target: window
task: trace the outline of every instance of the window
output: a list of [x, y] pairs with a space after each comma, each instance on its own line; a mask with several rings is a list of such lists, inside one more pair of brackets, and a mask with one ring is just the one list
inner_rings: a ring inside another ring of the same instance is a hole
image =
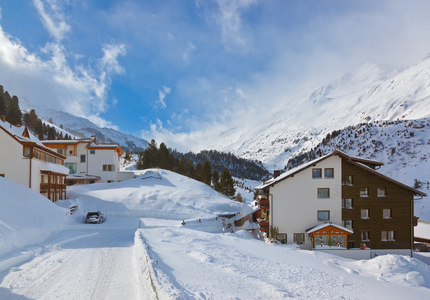
[[370, 241], [370, 232], [368, 231], [361, 231], [361, 241]]
[[114, 165], [103, 165], [103, 171], [107, 171], [111, 172], [114, 171]]
[[86, 156], [84, 155], [80, 155], [80, 161], [81, 163], [85, 163], [86, 159]]
[[88, 152], [91, 154], [95, 154], [95, 151], [97, 150], [92, 149]]
[[69, 155], [73, 155], [73, 150], [69, 150]]
[[318, 221], [326, 221], [330, 220], [330, 211], [328, 210], [320, 210], [322, 211], [317, 211], [317, 217]]
[[318, 198], [329, 198], [330, 196], [330, 191], [329, 193], [330, 189], [328, 188], [318, 188], [317, 190], [317, 194]]
[[312, 169], [312, 178], [322, 178], [322, 171], [319, 167], [318, 169]]
[[64, 151], [66, 150], [62, 149], [57, 149], [57, 153], [61, 154], [59, 155], [64, 155]]
[[383, 209], [383, 219], [390, 219], [392, 218], [392, 214], [391, 209]]
[[348, 176], [343, 176], [342, 179], [342, 185], [349, 186], [353, 186], [353, 176], [351, 175], [346, 175]]
[[327, 235], [315, 235], [315, 245], [319, 245], [324, 246], [322, 245], [328, 246], [329, 244], [329, 236]]
[[353, 207], [353, 199], [349, 198], [347, 199], [342, 199], [342, 208], [348, 209], [352, 209]]
[[24, 157], [30, 157], [30, 148], [29, 147], [25, 147], [24, 150]]
[[77, 170], [77, 164], [75, 163], [65, 163], [65, 167], [69, 168], [69, 174], [76, 174]]
[[361, 219], [369, 219], [369, 209], [361, 209]]
[[381, 241], [395, 241], [395, 232], [393, 231], [381, 231]]
[[334, 169], [332, 168], [325, 168], [324, 171], [324, 177], [327, 178], [334, 178]]
[[278, 233], [276, 237], [277, 240], [284, 244], [285, 243], [287, 242], [287, 233]]
[[352, 229], [352, 220], [343, 220], [342, 222], [342, 226], [349, 229]]
[[368, 197], [368, 188], [366, 187], [364, 188], [360, 188], [360, 197]]
[[305, 236], [304, 233], [294, 233], [294, 243], [299, 244], [303, 244], [305, 240]]
[[385, 187], [378, 187], [377, 190], [377, 197], [385, 197], [386, 195]]

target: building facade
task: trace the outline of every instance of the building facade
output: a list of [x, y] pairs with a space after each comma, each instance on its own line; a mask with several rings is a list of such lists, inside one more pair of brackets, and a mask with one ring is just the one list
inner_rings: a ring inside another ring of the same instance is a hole
[[[350, 249], [364, 247], [372, 249], [411, 249], [413, 245], [413, 200], [415, 196], [421, 197], [426, 195], [419, 191], [383, 175], [375, 170], [383, 163], [349, 156], [339, 151], [335, 151], [330, 154], [306, 163], [264, 183], [256, 188], [262, 194], [259, 201], [263, 207], [260, 222], [266, 222], [267, 234], [271, 228], [278, 228], [278, 234], [285, 242], [301, 244], [301, 248], [310, 249], [320, 246], [339, 246]], [[332, 231], [339, 231], [338, 235], [315, 235], [315, 229], [325, 224], [333, 224]]]
[[79, 184], [87, 184], [99, 182], [104, 183], [118, 182], [123, 180], [133, 178], [133, 173], [120, 172], [120, 158], [123, 154], [121, 147], [114, 144], [98, 144], [95, 137], [90, 139], [70, 140], [63, 140], [43, 141], [44, 145], [52, 149], [65, 156], [65, 166], [70, 170], [66, 180], [68, 185]]
[[0, 176], [10, 179], [30, 188], [43, 195], [52, 201], [60, 200], [66, 198], [66, 191], [65, 178], [68, 174], [68, 170], [64, 165], [64, 156], [43, 145], [37, 138], [28, 131], [27, 127], [19, 127], [13, 126], [4, 120], [4, 116], [0, 116]]

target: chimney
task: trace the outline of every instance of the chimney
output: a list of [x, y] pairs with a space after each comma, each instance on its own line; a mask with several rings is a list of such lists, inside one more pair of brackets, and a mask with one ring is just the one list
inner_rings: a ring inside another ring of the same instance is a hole
[[282, 175], [281, 174], [281, 170], [274, 170], [273, 176], [275, 180], [278, 176]]
[[0, 115], [0, 119], [2, 122], [6, 122], [5, 117], [5, 115]]

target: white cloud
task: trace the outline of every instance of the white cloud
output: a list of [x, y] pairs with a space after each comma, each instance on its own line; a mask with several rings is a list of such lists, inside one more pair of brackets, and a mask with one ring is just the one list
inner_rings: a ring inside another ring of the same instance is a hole
[[100, 60], [100, 64], [103, 70], [109, 73], [114, 74], [120, 74], [124, 72], [124, 68], [119, 64], [118, 59], [119, 56], [123, 56], [126, 54], [126, 50], [125, 45], [121, 44], [105, 44], [102, 49], [104, 54], [103, 58]]
[[111, 128], [117, 130], [119, 130], [118, 126], [117, 126], [113, 124], [109, 121], [107, 121], [99, 116], [98, 114], [94, 114], [86, 116], [86, 118], [98, 126], [102, 128], [106, 127], [107, 128]]
[[197, 152], [203, 149], [207, 149], [207, 145], [212, 144], [213, 142], [213, 138], [218, 136], [220, 132], [227, 129], [227, 126], [220, 124], [198, 124], [202, 127], [195, 127], [202, 129], [197, 129], [190, 132], [177, 132], [164, 128], [161, 120], [157, 119], [156, 123], [151, 125], [149, 131], [141, 130], [141, 138], [148, 140], [155, 139], [159, 143], [164, 142], [169, 148], [176, 149], [179, 151], [186, 152], [190, 151]]
[[64, 37], [71, 29], [70, 25], [66, 22], [66, 18], [62, 10], [60, 1], [54, 0], [45, 0], [47, 1], [39, 0], [32, 0], [40, 16], [42, 23], [51, 36], [53, 36], [57, 42], [61, 41]]
[[196, 46], [190, 41], [189, 40], [188, 45], [183, 54], [183, 60], [187, 62], [189, 61], [189, 58], [192, 52], [194, 52], [196, 50]]
[[216, 0], [219, 7], [219, 11], [214, 18], [221, 28], [221, 32], [222, 40], [226, 49], [230, 50], [235, 47], [244, 48], [248, 47], [249, 40], [248, 42], [249, 37], [246, 32], [243, 28], [242, 16], [241, 15], [244, 10], [256, 2], [256, 0]]
[[[45, 44], [41, 51], [48, 59], [43, 59], [27, 50], [19, 40], [15, 39], [3, 31], [0, 25], [0, 70], [0, 82], [7, 90], [16, 95], [21, 99], [25, 99], [31, 104], [41, 107], [50, 107], [83, 117], [94, 115], [93, 120], [106, 127], [116, 127], [98, 117], [98, 113], [105, 111], [107, 107], [106, 97], [110, 82], [109, 72], [102, 70], [97, 73], [89, 67], [77, 66], [70, 66], [67, 60], [67, 53], [62, 45], [54, 42]], [[111, 56], [106, 55], [101, 59], [103, 66], [111, 72], [117, 72], [122, 67], [115, 63], [115, 53]]]
[[171, 88], [165, 86], [164, 85], [160, 91], [159, 89], [159, 99], [155, 102], [160, 104], [162, 108], [166, 108], [167, 106], [165, 101], [165, 97], [171, 92]]

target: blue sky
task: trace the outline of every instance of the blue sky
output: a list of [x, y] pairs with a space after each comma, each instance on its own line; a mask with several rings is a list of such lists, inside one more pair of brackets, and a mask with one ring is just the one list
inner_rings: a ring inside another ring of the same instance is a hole
[[149, 140], [153, 139], [184, 151], [204, 147], [204, 141], [224, 130], [239, 126], [252, 126], [262, 114], [270, 115], [277, 107], [294, 104], [296, 94], [310, 91], [367, 63], [375, 63], [391, 68], [417, 63], [430, 52], [430, 29], [430, 1], [379, 0], [333, 1], [315, 0], [302, 1], [278, 0], [98, 0], [0, 0], [0, 83], [11, 93], [29, 101], [87, 117], [99, 125], [113, 127]]

